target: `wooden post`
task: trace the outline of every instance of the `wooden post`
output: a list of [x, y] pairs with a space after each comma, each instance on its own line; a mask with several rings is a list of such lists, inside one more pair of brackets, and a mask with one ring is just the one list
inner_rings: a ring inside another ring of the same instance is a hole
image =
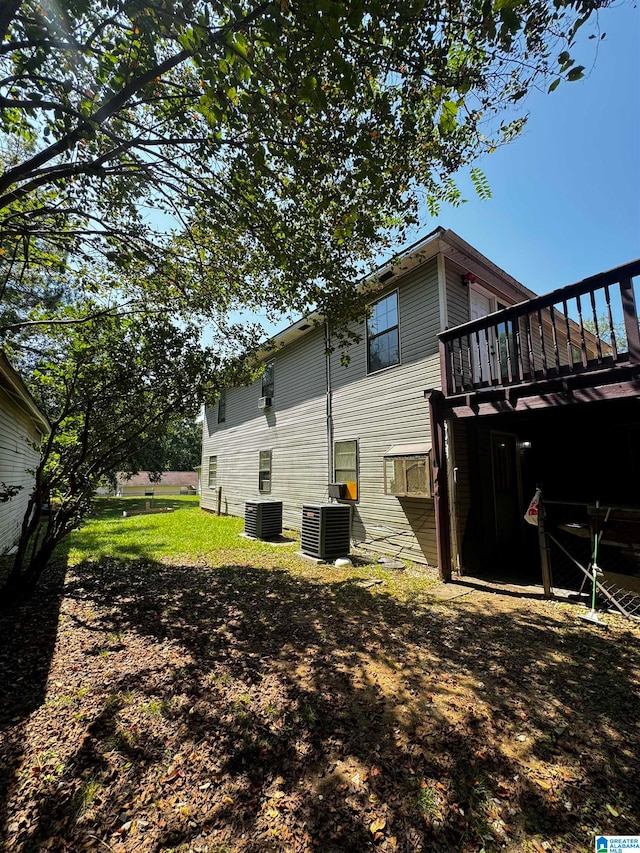
[[443, 581], [450, 582], [452, 573], [451, 558], [450, 524], [447, 479], [447, 470], [445, 450], [445, 439], [444, 396], [441, 391], [433, 390], [424, 393], [429, 403], [432, 443], [434, 486], [434, 506], [436, 526], [436, 538], [439, 575]]
[[454, 379], [450, 356], [451, 348], [451, 342], [445, 343], [440, 340], [439, 345], [440, 367], [442, 388], [443, 387], [446, 393], [452, 393], [454, 387], [455, 377]]
[[640, 334], [638, 324], [638, 317], [633, 288], [633, 283], [631, 278], [625, 278], [620, 283], [621, 302], [624, 316], [624, 322], [630, 363], [635, 364], [640, 364]]
[[217, 516], [221, 516], [222, 491], [222, 487], [220, 486], [217, 490]]
[[545, 515], [544, 504], [541, 496], [538, 509], [538, 532], [542, 578], [545, 596], [551, 598], [551, 576], [548, 541], [545, 529]]

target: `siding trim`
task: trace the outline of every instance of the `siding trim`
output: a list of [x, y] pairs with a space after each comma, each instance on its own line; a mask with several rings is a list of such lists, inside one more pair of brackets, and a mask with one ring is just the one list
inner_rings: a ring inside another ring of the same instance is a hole
[[439, 298], [440, 316], [440, 332], [448, 329], [447, 287], [446, 282], [445, 259], [441, 251], [437, 256], [437, 270]]

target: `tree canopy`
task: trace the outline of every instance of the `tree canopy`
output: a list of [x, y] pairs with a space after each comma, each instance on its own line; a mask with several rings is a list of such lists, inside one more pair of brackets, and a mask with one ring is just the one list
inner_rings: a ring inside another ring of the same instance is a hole
[[133, 441], [130, 445], [131, 453], [124, 463], [124, 470], [129, 473], [147, 471], [159, 480], [162, 472], [171, 471], [189, 471], [197, 467], [201, 462], [202, 423], [191, 417], [177, 417], [156, 431], [154, 435]]
[[[216, 352], [202, 347], [193, 329], [164, 315], [137, 314], [126, 316], [99, 313], [90, 305], [75, 308], [80, 315], [96, 317], [83, 323], [51, 324], [28, 352], [30, 371], [26, 378], [36, 400], [52, 427], [43, 443], [33, 491], [23, 520], [21, 535], [9, 586], [18, 590], [32, 585], [38, 578], [55, 548], [67, 533], [79, 525], [90, 506], [97, 486], [105, 479], [112, 480], [117, 471], [138, 471], [146, 449], [156, 463], [175, 460], [192, 461], [193, 450], [183, 433], [181, 444], [172, 434], [194, 416], [203, 397], [214, 392], [210, 382], [219, 380], [220, 360]], [[240, 362], [226, 365], [228, 381], [244, 381], [248, 368]]]
[[[415, 222], [422, 201], [460, 200], [451, 176], [476, 156], [513, 137], [523, 120], [503, 118], [533, 85], [582, 76], [569, 54], [576, 31], [602, 3], [598, 0], [430, 0], [347, 0], [277, 0], [273, 2], [174, 0], [76, 0], [63, 4], [47, 0], [8, 0], [0, 16], [0, 126], [5, 140], [0, 190], [4, 279], [16, 278], [16, 264], [50, 265], [52, 253], [77, 271], [90, 261], [84, 284], [93, 288], [110, 264], [126, 271], [130, 288], [143, 282], [146, 294], [220, 318], [237, 306], [304, 312], [314, 305], [329, 315], [350, 305], [348, 287], [390, 231]], [[481, 173], [472, 171], [479, 193], [489, 192]]]
[[[432, 214], [440, 203], [461, 201], [453, 178], [459, 169], [517, 134], [525, 119], [512, 110], [532, 87], [579, 79], [583, 72], [570, 55], [576, 32], [606, 0], [272, 0], [67, 0], [5, 0], [0, 12], [0, 336], [20, 358], [31, 388], [52, 424], [24, 522], [12, 578], [16, 586], [35, 581], [61, 537], [82, 521], [97, 482], [119, 470], [134, 470], [173, 419], [191, 415], [200, 400], [250, 373], [249, 360], [238, 361], [238, 352], [252, 353], [261, 342], [260, 327], [232, 320], [236, 310], [303, 313], [316, 308], [339, 330], [364, 309], [367, 296], [355, 286], [380, 249], [400, 240], [426, 203]], [[470, 169], [479, 195], [490, 194], [481, 171]], [[198, 336], [204, 322], [211, 331], [212, 347], [203, 351]], [[41, 512], [45, 502], [53, 509], [42, 527]]]

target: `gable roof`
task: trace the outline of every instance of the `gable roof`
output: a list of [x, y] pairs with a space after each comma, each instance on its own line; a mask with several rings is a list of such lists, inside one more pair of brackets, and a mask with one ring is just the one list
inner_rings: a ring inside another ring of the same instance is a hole
[[51, 426], [45, 414], [41, 411], [21, 377], [10, 363], [4, 351], [0, 347], [0, 385], [17, 406], [25, 412], [30, 418], [40, 433], [47, 436], [51, 431]]
[[[471, 272], [510, 302], [524, 301], [536, 296], [537, 294], [519, 282], [468, 243], [455, 232], [439, 226], [390, 260], [377, 267], [375, 271], [360, 283], [359, 288], [364, 291], [377, 288], [393, 279], [397, 279], [441, 253], [455, 263], [462, 264], [466, 270]], [[325, 318], [318, 312], [312, 312], [273, 336], [264, 351], [263, 360], [268, 360], [276, 348], [281, 348], [313, 330]]]
[[197, 487], [198, 483], [198, 476], [196, 471], [171, 471], [162, 473], [160, 479], [152, 482], [150, 479], [150, 472], [146, 471], [142, 471], [129, 477], [123, 473], [118, 473], [116, 479], [118, 485], [125, 485], [145, 487], [151, 485], [163, 485], [190, 486]]

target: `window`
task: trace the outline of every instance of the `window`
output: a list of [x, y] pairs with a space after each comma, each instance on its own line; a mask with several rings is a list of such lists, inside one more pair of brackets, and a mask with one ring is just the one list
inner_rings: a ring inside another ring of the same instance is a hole
[[222, 389], [219, 396], [218, 405], [218, 423], [224, 423], [226, 419], [226, 390]]
[[358, 496], [358, 473], [357, 466], [358, 462], [357, 445], [357, 440], [347, 440], [345, 441], [337, 441], [334, 445], [334, 481], [346, 484], [346, 492], [344, 496], [346, 500], [357, 500]]
[[396, 291], [381, 299], [372, 306], [372, 313], [367, 323], [368, 351], [368, 372], [374, 372], [399, 363], [400, 359], [399, 350], [398, 307], [398, 295]]
[[208, 483], [208, 488], [215, 488], [217, 479], [217, 456], [209, 456]]
[[432, 493], [431, 484], [431, 454], [429, 449], [396, 446], [391, 448], [385, 456], [384, 461], [385, 494], [401, 497], [430, 497]]
[[258, 487], [260, 492], [269, 493], [271, 492], [271, 479], [272, 453], [269, 449], [268, 451], [260, 451], [259, 456], [259, 480]]
[[272, 398], [274, 395], [274, 362], [268, 362], [265, 367], [262, 377], [261, 396]]

